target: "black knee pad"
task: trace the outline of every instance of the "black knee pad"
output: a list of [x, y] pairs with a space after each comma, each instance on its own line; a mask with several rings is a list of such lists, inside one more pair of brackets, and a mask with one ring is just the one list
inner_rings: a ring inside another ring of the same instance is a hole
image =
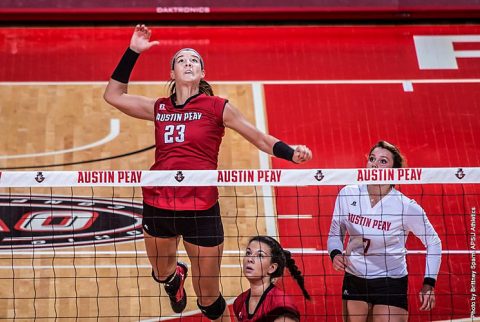
[[208, 319], [213, 320], [217, 319], [222, 316], [225, 310], [226, 306], [226, 302], [221, 293], [220, 295], [216, 301], [209, 306], [203, 306], [199, 304], [197, 299], [197, 305], [201, 311]]

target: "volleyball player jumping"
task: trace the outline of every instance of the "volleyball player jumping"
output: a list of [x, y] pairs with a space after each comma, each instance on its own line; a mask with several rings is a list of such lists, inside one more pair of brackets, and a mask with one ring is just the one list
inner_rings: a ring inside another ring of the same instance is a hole
[[[114, 107], [133, 117], [153, 121], [155, 125], [156, 152], [152, 170], [213, 170], [217, 168], [219, 147], [226, 127], [233, 129], [262, 151], [296, 163], [308, 162], [312, 157], [310, 149], [303, 145], [292, 147], [270, 135], [265, 134], [249, 123], [241, 113], [227, 100], [213, 95], [212, 87], [205, 81], [204, 61], [196, 50], [189, 48], [180, 49], [171, 59], [170, 84], [170, 97], [152, 98], [128, 94], [129, 77], [139, 54], [158, 44], [158, 41], [150, 41], [151, 31], [144, 25], [136, 25], [130, 44], [113, 73], [104, 93], [105, 100]], [[173, 310], [178, 313], [184, 310], [187, 299], [184, 288], [184, 282], [188, 272], [187, 265], [177, 261], [177, 249], [180, 235], [191, 263], [193, 289], [197, 296], [197, 304], [203, 314], [213, 321], [230, 320], [223, 314], [227, 305], [219, 290], [220, 272], [224, 235], [218, 200], [218, 191], [216, 187], [143, 187], [144, 209], [143, 227], [147, 254], [153, 269], [152, 274], [156, 282], [163, 283]]]

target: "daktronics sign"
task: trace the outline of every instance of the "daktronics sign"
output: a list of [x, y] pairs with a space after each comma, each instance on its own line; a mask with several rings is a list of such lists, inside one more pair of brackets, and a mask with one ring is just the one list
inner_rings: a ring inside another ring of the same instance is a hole
[[20, 249], [31, 248], [80, 246], [130, 241], [143, 237], [141, 225], [142, 217], [142, 204], [129, 202], [103, 199], [39, 196], [2, 196], [0, 198], [0, 230], [1, 234], [0, 249]]

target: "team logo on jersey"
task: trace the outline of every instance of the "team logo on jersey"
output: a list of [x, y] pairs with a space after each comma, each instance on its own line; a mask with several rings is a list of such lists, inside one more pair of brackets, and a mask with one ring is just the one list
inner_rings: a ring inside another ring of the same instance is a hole
[[162, 103], [162, 104], [159, 105], [159, 110], [166, 110], [165, 106], [166, 105]]
[[357, 202], [355, 201], [354, 200], [351, 204], [351, 206], [356, 206]]
[[42, 172], [37, 172], [37, 174], [35, 178], [35, 180], [39, 183], [43, 182], [45, 179], [45, 177], [44, 177]]
[[323, 180], [324, 176], [321, 170], [317, 170], [317, 172], [315, 176], [314, 176], [317, 181], [319, 181]]
[[175, 178], [178, 182], [182, 182], [183, 181], [185, 177], [182, 172], [183, 171], [177, 171], [177, 175], [176, 173]]
[[465, 174], [462, 168], [459, 168], [456, 173], [455, 176], [459, 179], [461, 180], [462, 179], [465, 177]]
[[0, 195], [0, 250], [25, 249], [31, 248], [68, 247], [131, 241], [143, 237], [141, 226], [143, 204], [110, 199], [78, 198], [69, 196], [13, 195]]

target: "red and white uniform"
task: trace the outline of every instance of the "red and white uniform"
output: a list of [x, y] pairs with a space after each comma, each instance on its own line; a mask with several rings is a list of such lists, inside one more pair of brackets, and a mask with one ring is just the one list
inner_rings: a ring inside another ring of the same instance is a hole
[[423, 210], [417, 203], [394, 188], [372, 208], [366, 185], [351, 185], [342, 188], [337, 197], [327, 244], [329, 253], [336, 249], [343, 250], [344, 240], [346, 233], [350, 236], [345, 252], [352, 264], [346, 268], [347, 272], [362, 278], [370, 279], [382, 277], [399, 278], [408, 275], [406, 260], [407, 249], [405, 245], [410, 232], [419, 238], [427, 249], [425, 272], [425, 277], [436, 279], [440, 268], [442, 248], [440, 239]]
[[233, 309], [236, 317], [239, 322], [248, 322], [263, 321], [261, 322], [274, 321], [279, 316], [281, 316], [287, 313], [296, 317], [299, 318], [300, 314], [292, 299], [272, 283], [264, 292], [255, 310], [252, 314], [248, 314], [248, 305], [250, 297], [250, 289], [239, 295], [235, 300], [233, 305]]
[[[155, 162], [150, 170], [213, 170], [217, 169], [219, 149], [225, 129], [223, 123], [223, 112], [227, 100], [214, 96], [210, 96], [203, 94], [198, 94], [189, 98], [186, 103], [180, 106], [175, 106], [170, 97], [157, 99], [154, 107], [156, 148], [155, 155]], [[173, 210], [205, 210], [211, 208], [218, 200], [218, 187], [161, 187], [161, 181], [158, 187], [143, 187], [144, 202], [158, 208]]]

